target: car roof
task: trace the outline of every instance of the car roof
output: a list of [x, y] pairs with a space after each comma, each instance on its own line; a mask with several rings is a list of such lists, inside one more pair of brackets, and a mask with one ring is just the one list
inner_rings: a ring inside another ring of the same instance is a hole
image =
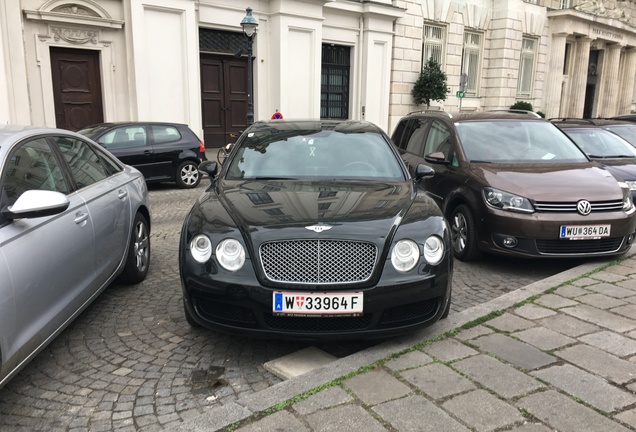
[[452, 112], [437, 110], [423, 110], [409, 113], [406, 117], [424, 117], [428, 118], [435, 117], [443, 118], [452, 123], [463, 121], [498, 120], [512, 120], [535, 121], [547, 121], [532, 111], [520, 110], [496, 110], [488, 111], [468, 112], [462, 111], [456, 112]]
[[604, 126], [617, 125], [634, 126], [633, 122], [619, 120], [607, 119], [596, 119], [574, 118], [551, 118], [550, 121], [554, 124], [559, 127], [566, 128], [578, 127], [601, 128]]
[[0, 124], [0, 149], [6, 142], [10, 144], [27, 137], [42, 134], [50, 134], [54, 133], [70, 135], [87, 139], [71, 131], [62, 129], [39, 126], [18, 125], [6, 124]]
[[93, 124], [85, 126], [83, 129], [99, 127], [115, 127], [131, 125], [162, 125], [183, 126], [187, 126], [186, 124], [175, 122], [148, 121], [123, 121], [119, 122], [109, 122]]
[[316, 130], [333, 130], [343, 133], [357, 133], [368, 132], [377, 133], [382, 131], [378, 126], [370, 122], [361, 120], [345, 120], [323, 119], [295, 119], [291, 120], [281, 119], [272, 119], [274, 120], [259, 121], [253, 124], [249, 130], [270, 131]]

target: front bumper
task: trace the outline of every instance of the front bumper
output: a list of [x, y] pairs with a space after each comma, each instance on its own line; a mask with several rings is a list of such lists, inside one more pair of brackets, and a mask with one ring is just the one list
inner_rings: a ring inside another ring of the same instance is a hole
[[[337, 287], [312, 286], [291, 288], [267, 287], [257, 283], [255, 278], [249, 283], [235, 283], [241, 280], [218, 280], [215, 274], [200, 272], [200, 266], [186, 259], [186, 270], [182, 269], [181, 276], [185, 307], [193, 318], [204, 327], [229, 333], [281, 339], [316, 340], [377, 339], [407, 333], [432, 324], [439, 320], [450, 297], [452, 274], [452, 265], [447, 259], [435, 268], [435, 273], [419, 271], [419, 276], [408, 281], [388, 280], [369, 287]], [[364, 293], [364, 313], [360, 316], [314, 317], [281, 316], [272, 313], [273, 293], [278, 291], [295, 292], [345, 292], [360, 291]]]

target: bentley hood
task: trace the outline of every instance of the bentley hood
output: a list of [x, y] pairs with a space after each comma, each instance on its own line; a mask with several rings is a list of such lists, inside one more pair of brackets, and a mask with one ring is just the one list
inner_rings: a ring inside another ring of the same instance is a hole
[[[419, 214], [420, 219], [425, 219], [424, 215], [441, 215], [436, 205], [421, 192], [415, 193], [411, 181], [395, 183], [340, 182], [332, 184], [305, 182], [273, 181], [224, 181], [220, 195], [209, 194], [198, 204], [203, 215], [224, 214], [231, 219], [231, 223], [256, 245], [273, 238], [286, 239], [337, 238], [374, 240], [380, 245], [388, 239], [404, 219], [412, 219], [411, 212]], [[216, 227], [207, 226], [213, 230], [222, 230], [217, 221]], [[226, 220], [225, 224], [230, 225], [230, 221]]]

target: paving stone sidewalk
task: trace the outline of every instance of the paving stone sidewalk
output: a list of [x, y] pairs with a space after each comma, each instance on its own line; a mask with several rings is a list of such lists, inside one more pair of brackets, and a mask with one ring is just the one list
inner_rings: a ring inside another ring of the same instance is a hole
[[585, 264], [505, 295], [488, 303], [451, 315], [448, 319], [418, 333], [382, 344], [331, 363], [323, 367], [211, 410], [182, 424], [180, 430], [253, 432], [258, 431], [517, 431], [521, 432], [576, 431], [636, 431], [636, 253], [619, 261]]

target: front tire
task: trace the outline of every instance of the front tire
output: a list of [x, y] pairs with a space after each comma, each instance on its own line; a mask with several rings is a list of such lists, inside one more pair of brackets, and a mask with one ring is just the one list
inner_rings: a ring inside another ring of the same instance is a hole
[[119, 277], [120, 282], [126, 284], [137, 284], [144, 280], [148, 272], [150, 260], [150, 249], [149, 226], [145, 217], [141, 214], [137, 213], [135, 218], [125, 265], [123, 272]]
[[193, 188], [197, 186], [201, 180], [201, 176], [198, 170], [198, 166], [195, 162], [191, 161], [184, 161], [178, 166], [176, 173], [176, 180], [177, 186], [184, 189]]
[[479, 259], [482, 254], [477, 245], [477, 240], [476, 225], [471, 210], [463, 204], [456, 207], [452, 212], [450, 220], [454, 256], [461, 261], [471, 261]]

